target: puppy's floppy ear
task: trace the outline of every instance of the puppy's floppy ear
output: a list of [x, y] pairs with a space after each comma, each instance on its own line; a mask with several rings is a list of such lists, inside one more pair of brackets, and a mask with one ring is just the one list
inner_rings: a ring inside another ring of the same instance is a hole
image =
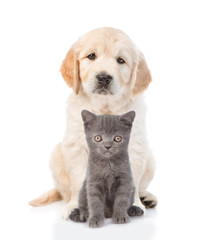
[[127, 125], [131, 126], [134, 120], [135, 116], [135, 111], [131, 111], [129, 112], [128, 112], [124, 114], [120, 117], [121, 122], [122, 122]]
[[94, 114], [86, 110], [82, 110], [81, 114], [83, 121], [86, 125], [91, 124], [96, 120], [97, 116]]
[[148, 67], [144, 57], [142, 53], [140, 53], [139, 62], [139, 63], [134, 65], [133, 74], [132, 72], [131, 87], [132, 95], [134, 95], [134, 96], [144, 91], [149, 85], [152, 80], [152, 78]]
[[75, 46], [77, 44], [74, 44], [71, 48], [67, 54], [65, 59], [64, 60], [60, 69], [60, 71], [64, 79], [68, 85], [68, 86], [72, 88], [77, 95], [78, 93], [80, 88], [80, 84], [79, 67], [79, 62], [78, 57], [79, 53], [77, 51], [76, 53]]

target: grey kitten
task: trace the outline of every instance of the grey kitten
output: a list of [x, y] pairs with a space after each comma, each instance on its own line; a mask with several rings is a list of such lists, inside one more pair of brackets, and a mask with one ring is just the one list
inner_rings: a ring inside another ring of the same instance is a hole
[[135, 189], [132, 176], [128, 153], [128, 145], [132, 126], [135, 116], [135, 112], [131, 111], [122, 115], [96, 115], [84, 109], [81, 114], [84, 122], [84, 128], [89, 151], [87, 171], [87, 175], [79, 194], [79, 208], [73, 210], [68, 218], [76, 222], [84, 222], [88, 221], [90, 227], [99, 227], [103, 225], [104, 217], [112, 217], [114, 223], [124, 223], [129, 222], [129, 216], [139, 216], [143, 214], [143, 210], [138, 207], [132, 205], [134, 201], [134, 195]]

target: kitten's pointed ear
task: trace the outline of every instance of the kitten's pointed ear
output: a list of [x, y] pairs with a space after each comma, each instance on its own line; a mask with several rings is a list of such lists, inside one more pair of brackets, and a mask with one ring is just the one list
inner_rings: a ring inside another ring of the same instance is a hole
[[94, 121], [95, 121], [97, 116], [94, 114], [86, 110], [83, 110], [81, 113], [82, 118], [84, 123], [86, 124], [90, 124]]
[[120, 119], [124, 124], [129, 125], [131, 126], [134, 120], [135, 116], [135, 111], [132, 111], [128, 112], [122, 115]]

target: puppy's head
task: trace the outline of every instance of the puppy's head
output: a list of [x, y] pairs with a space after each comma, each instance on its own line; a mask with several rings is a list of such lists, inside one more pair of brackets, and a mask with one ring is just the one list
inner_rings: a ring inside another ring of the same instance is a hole
[[101, 28], [92, 31], [83, 36], [72, 46], [62, 64], [61, 69], [62, 76], [67, 83], [75, 92], [77, 94], [81, 91], [88, 95], [92, 95], [93, 94], [110, 96], [124, 93], [128, 93], [132, 97], [140, 93], [145, 89], [146, 89], [151, 81], [151, 76], [143, 55], [136, 47], [126, 34], [125, 34], [119, 30], [111, 28]]

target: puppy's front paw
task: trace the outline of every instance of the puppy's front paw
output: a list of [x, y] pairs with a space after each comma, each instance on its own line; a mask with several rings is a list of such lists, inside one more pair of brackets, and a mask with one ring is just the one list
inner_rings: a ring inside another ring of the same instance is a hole
[[114, 214], [112, 218], [113, 222], [117, 224], [127, 223], [130, 222], [130, 218], [129, 218], [128, 214]]
[[141, 192], [140, 193], [140, 198], [141, 202], [145, 205], [146, 208], [153, 208], [157, 205], [157, 201], [158, 202], [156, 197], [151, 193], [147, 191], [143, 191]]
[[97, 228], [102, 226], [104, 222], [104, 217], [94, 216], [88, 219], [89, 227], [93, 228]]

